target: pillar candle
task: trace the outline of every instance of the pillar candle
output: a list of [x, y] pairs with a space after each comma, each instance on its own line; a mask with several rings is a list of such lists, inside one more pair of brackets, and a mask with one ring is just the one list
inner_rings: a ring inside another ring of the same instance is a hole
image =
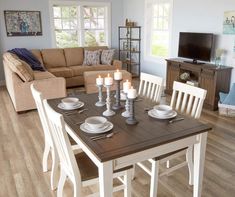
[[111, 75], [109, 73], [106, 78], [105, 76], [105, 85], [112, 85], [113, 83], [113, 78], [109, 76]]
[[129, 88], [130, 90], [131, 84], [127, 79], [126, 82], [123, 83], [123, 89], [124, 93], [128, 93]]
[[114, 80], [122, 80], [122, 71], [121, 73], [118, 69], [115, 73], [114, 71]]
[[127, 94], [128, 99], [135, 99], [137, 97], [137, 93], [136, 88], [135, 90], [132, 86], [128, 91], [128, 96]]
[[103, 78], [101, 78], [100, 74], [97, 79], [96, 77], [96, 84], [99, 85], [103, 85]]

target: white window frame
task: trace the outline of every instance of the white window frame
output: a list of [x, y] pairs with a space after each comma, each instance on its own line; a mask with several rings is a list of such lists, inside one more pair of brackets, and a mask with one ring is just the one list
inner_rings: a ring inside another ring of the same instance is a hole
[[[51, 30], [50, 28], [51, 33], [52, 43], [52, 47], [57, 47], [56, 44], [55, 28], [54, 23], [53, 7], [54, 5], [63, 6], [79, 6], [80, 8], [80, 12], [79, 12], [81, 15], [82, 7], [82, 6], [95, 7], [106, 7], [107, 9], [106, 18], [104, 26], [106, 38], [106, 42], [109, 48], [110, 46], [111, 48], [111, 34], [112, 36], [111, 29], [111, 3], [109, 2], [92, 2], [78, 1], [74, 1], [56, 0], [52, 0], [50, 1], [49, 2], [49, 6], [50, 20], [50, 24]], [[80, 42], [83, 47], [84, 45], [84, 39], [84, 34], [85, 30], [83, 26], [84, 25], [82, 16], [80, 16], [81, 28], [80, 32], [81, 30]], [[106, 33], [107, 31], [107, 35]]]
[[170, 5], [169, 25], [169, 35], [168, 56], [171, 56], [171, 50], [172, 24], [173, 16], [172, 18], [173, 12], [173, 0], [146, 0], [145, 7], [145, 19], [144, 38], [144, 60], [154, 62], [163, 64], [164, 62], [165, 64], [165, 57], [159, 57], [151, 55], [151, 45], [153, 29], [153, 22], [154, 16], [153, 12], [154, 6], [155, 3], [162, 2], [166, 1], [170, 3], [171, 7]]

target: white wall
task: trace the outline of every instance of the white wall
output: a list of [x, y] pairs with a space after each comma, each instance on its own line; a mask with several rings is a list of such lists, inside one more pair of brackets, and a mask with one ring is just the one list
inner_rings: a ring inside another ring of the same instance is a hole
[[[52, 47], [51, 45], [52, 41], [50, 29], [49, 4], [49, 0], [22, 0], [18, 1], [14, 0], [0, 0], [0, 58], [0, 84], [4, 80], [4, 76], [2, 62], [2, 53], [7, 50], [18, 47], [27, 48], [29, 49], [34, 48], [48, 48]], [[32, 10], [41, 11], [42, 26], [43, 34], [42, 36], [30, 37], [7, 37], [6, 34], [5, 24], [4, 17], [4, 10]], [[117, 48], [118, 46], [118, 26], [123, 23], [123, 1], [119, 0], [87, 0], [95, 3], [95, 1], [100, 2], [111, 2], [112, 19], [111, 21], [112, 33], [112, 38], [111, 43], [112, 47]]]
[[[171, 57], [177, 57], [178, 52], [178, 48], [179, 32], [187, 31], [192, 32], [207, 32], [216, 34], [216, 47], [225, 49], [228, 52], [226, 56], [226, 65], [235, 67], [235, 63], [235, 59], [232, 58], [232, 51], [235, 38], [235, 35], [223, 35], [222, 33], [223, 29], [222, 25], [223, 21], [223, 15], [225, 11], [235, 10], [235, 0], [196, 0], [198, 1], [190, 0], [174, 0], [173, 11], [172, 40], [171, 43]], [[144, 16], [145, 0], [123, 0], [124, 14], [124, 18], [128, 18], [133, 20], [143, 27], [142, 29], [144, 30]], [[142, 55], [142, 71], [155, 74], [164, 77], [166, 76], [166, 65], [161, 65], [157, 63], [144, 60]], [[232, 82], [235, 82], [235, 68], [234, 68], [232, 72]], [[142, 38], [144, 40], [144, 34]], [[141, 50], [144, 51], [144, 48]]]

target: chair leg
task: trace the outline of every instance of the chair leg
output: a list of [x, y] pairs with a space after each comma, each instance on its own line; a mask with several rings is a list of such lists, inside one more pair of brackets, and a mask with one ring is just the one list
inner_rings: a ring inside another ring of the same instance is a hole
[[187, 150], [186, 156], [186, 160], [188, 165], [189, 173], [189, 185], [193, 185], [193, 175], [194, 177], [193, 172], [194, 167], [193, 162], [193, 147], [191, 146], [189, 146]]
[[74, 197], [81, 197], [82, 196], [81, 191], [81, 184], [79, 184], [79, 182], [75, 179], [73, 180], [72, 180], [74, 187]]
[[132, 175], [131, 176], [131, 180], [134, 180], [135, 178], [135, 176], [136, 164], [134, 164], [132, 170], [131, 169]]
[[45, 141], [45, 145], [43, 155], [43, 159], [42, 163], [43, 167], [43, 172], [47, 172], [48, 170], [48, 158], [50, 150], [50, 146], [46, 140]]
[[51, 190], [55, 190], [57, 186], [56, 175], [57, 175], [56, 171], [57, 172], [59, 165], [58, 155], [53, 148], [51, 152], [52, 154], [52, 163], [51, 178]]
[[151, 175], [150, 193], [150, 197], [155, 197], [157, 196], [158, 182], [159, 166], [159, 160], [152, 162]]
[[131, 180], [133, 176], [133, 169], [129, 170], [127, 170], [125, 175], [124, 178], [125, 186], [124, 193], [124, 197], [131, 197]]
[[166, 163], [166, 168], [170, 168], [170, 162], [169, 159]]
[[58, 184], [57, 197], [63, 197], [63, 190], [67, 175], [66, 174], [63, 170], [62, 168], [60, 171], [60, 179]]

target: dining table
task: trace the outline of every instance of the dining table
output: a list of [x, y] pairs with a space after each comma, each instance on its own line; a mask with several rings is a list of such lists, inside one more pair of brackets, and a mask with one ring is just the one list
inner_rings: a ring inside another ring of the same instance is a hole
[[[101, 197], [109, 197], [113, 196], [113, 181], [112, 177], [113, 171], [153, 158], [162, 156], [187, 147], [192, 146], [194, 151], [193, 158], [194, 169], [193, 188], [193, 197], [201, 197], [204, 166], [206, 146], [207, 142], [207, 133], [213, 128], [209, 125], [201, 122], [187, 115], [182, 114], [178, 112], [177, 117], [183, 118], [183, 120], [170, 123], [168, 118], [167, 120], [157, 119], [149, 116], [146, 109], [150, 109], [157, 104], [146, 98], [138, 99], [134, 104], [135, 109], [134, 113], [138, 123], [134, 125], [130, 125], [126, 123], [126, 119], [120, 114], [126, 109], [115, 110], [116, 114], [110, 117], [105, 117], [113, 124], [113, 128], [110, 132], [115, 134], [111, 137], [94, 141], [91, 137], [98, 134], [92, 134], [86, 133], [80, 129], [81, 122], [84, 122], [87, 117], [96, 116], [102, 116], [102, 113], [106, 110], [106, 106], [100, 107], [94, 106], [98, 99], [98, 94], [90, 94], [80, 93], [75, 96], [86, 105], [80, 109], [68, 111], [58, 108], [58, 104], [61, 103], [61, 98], [48, 100], [49, 105], [56, 111], [63, 115], [66, 126], [66, 130], [69, 135], [89, 157], [97, 166], [99, 175], [99, 191]], [[81, 113], [77, 112], [82, 109], [87, 109]], [[111, 101], [115, 102], [114, 97]]]

